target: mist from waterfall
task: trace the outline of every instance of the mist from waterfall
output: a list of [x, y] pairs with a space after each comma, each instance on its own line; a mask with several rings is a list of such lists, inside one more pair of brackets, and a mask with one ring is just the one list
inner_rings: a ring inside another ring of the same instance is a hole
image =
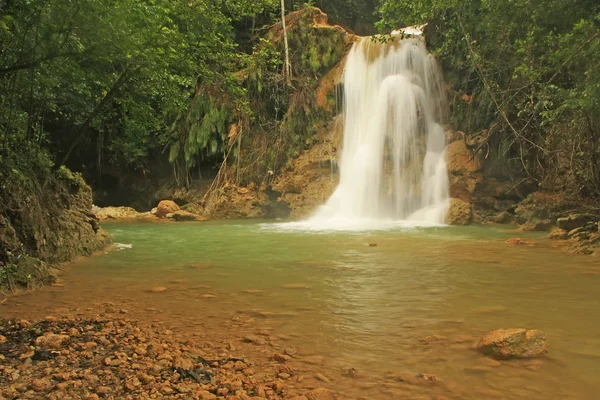
[[306, 223], [330, 228], [367, 225], [403, 220], [414, 225], [443, 224], [449, 203], [449, 188], [445, 157], [446, 138], [442, 124], [443, 82], [434, 58], [428, 52], [421, 36], [402, 39], [396, 38], [393, 42], [383, 43], [364, 37], [354, 45], [347, 58], [343, 79], [344, 101], [344, 129], [342, 153], [339, 161], [340, 183], [331, 198]]

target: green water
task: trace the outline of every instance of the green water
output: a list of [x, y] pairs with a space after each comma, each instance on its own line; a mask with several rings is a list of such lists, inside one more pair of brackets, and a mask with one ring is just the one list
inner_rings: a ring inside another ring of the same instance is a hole
[[[459, 398], [554, 399], [595, 399], [600, 391], [600, 318], [600, 261], [592, 256], [575, 256], [554, 247], [540, 235], [526, 235], [492, 227], [390, 229], [386, 231], [341, 233], [309, 233], [285, 231], [254, 222], [212, 222], [181, 224], [120, 223], [106, 224], [116, 242], [132, 247], [87, 259], [69, 269], [64, 278], [68, 288], [19, 300], [24, 306], [33, 301], [69, 305], [104, 300], [135, 302], [138, 306], [159, 308], [168, 323], [181, 330], [216, 324], [238, 315], [251, 315], [276, 333], [290, 336], [294, 344], [306, 353], [324, 355], [340, 368], [355, 367], [377, 377], [393, 371], [410, 371], [436, 374]], [[468, 347], [488, 330], [518, 327], [545, 330], [551, 343], [548, 357], [538, 361], [513, 361], [491, 366], [487, 360]], [[505, 244], [506, 239], [517, 236], [540, 241], [535, 247]], [[434, 334], [448, 338], [438, 343], [424, 344], [421, 339]], [[394, 398], [384, 393], [374, 392], [364, 398]], [[168, 287], [165, 293], [150, 293], [148, 289], [158, 286]]]

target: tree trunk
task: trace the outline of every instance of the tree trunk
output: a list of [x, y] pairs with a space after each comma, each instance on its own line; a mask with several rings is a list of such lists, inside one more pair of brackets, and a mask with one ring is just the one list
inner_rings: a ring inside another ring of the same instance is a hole
[[287, 31], [285, 19], [285, 4], [284, 0], [281, 0], [281, 8], [282, 22], [284, 38], [285, 56], [284, 75], [290, 84], [292, 70], [289, 55], [289, 51]]

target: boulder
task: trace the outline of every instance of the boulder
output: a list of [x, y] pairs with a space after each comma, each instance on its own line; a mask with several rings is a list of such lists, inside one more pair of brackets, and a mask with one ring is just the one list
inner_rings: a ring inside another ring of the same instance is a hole
[[189, 212], [189, 211], [180, 210], [168, 215], [169, 218], [171, 218], [176, 221], [204, 221], [207, 219], [206, 218], [200, 215]]
[[459, 199], [454, 198], [451, 199], [448, 213], [446, 217], [446, 223], [450, 225], [467, 225], [471, 224], [473, 217], [472, 207], [471, 204]]
[[589, 214], [573, 214], [566, 217], [558, 218], [557, 221], [557, 226], [562, 229], [567, 231], [571, 231], [578, 228], [582, 227], [588, 223], [593, 222], [600, 220], [600, 216]]
[[482, 338], [475, 348], [484, 354], [497, 358], [507, 359], [510, 358], [529, 358], [540, 357], [546, 354], [548, 349], [548, 345], [546, 335], [544, 332], [537, 330], [515, 329], [500, 329], [488, 333]]
[[158, 204], [157, 209], [155, 215], [159, 218], [165, 218], [168, 214], [175, 213], [175, 212], [180, 210], [179, 206], [174, 202], [170, 200], [163, 200]]

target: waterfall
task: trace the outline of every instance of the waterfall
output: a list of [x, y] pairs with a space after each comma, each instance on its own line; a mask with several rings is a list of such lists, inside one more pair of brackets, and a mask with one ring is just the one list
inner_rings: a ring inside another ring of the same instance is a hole
[[448, 206], [449, 188], [445, 157], [446, 140], [442, 124], [443, 82], [434, 58], [428, 52], [422, 37], [417, 36], [383, 43], [364, 37], [354, 45], [348, 56], [343, 78], [344, 100], [344, 131], [342, 152], [339, 162], [340, 182], [332, 197], [306, 222], [326, 226], [361, 224], [361, 221], [409, 221], [415, 225], [443, 224]]

